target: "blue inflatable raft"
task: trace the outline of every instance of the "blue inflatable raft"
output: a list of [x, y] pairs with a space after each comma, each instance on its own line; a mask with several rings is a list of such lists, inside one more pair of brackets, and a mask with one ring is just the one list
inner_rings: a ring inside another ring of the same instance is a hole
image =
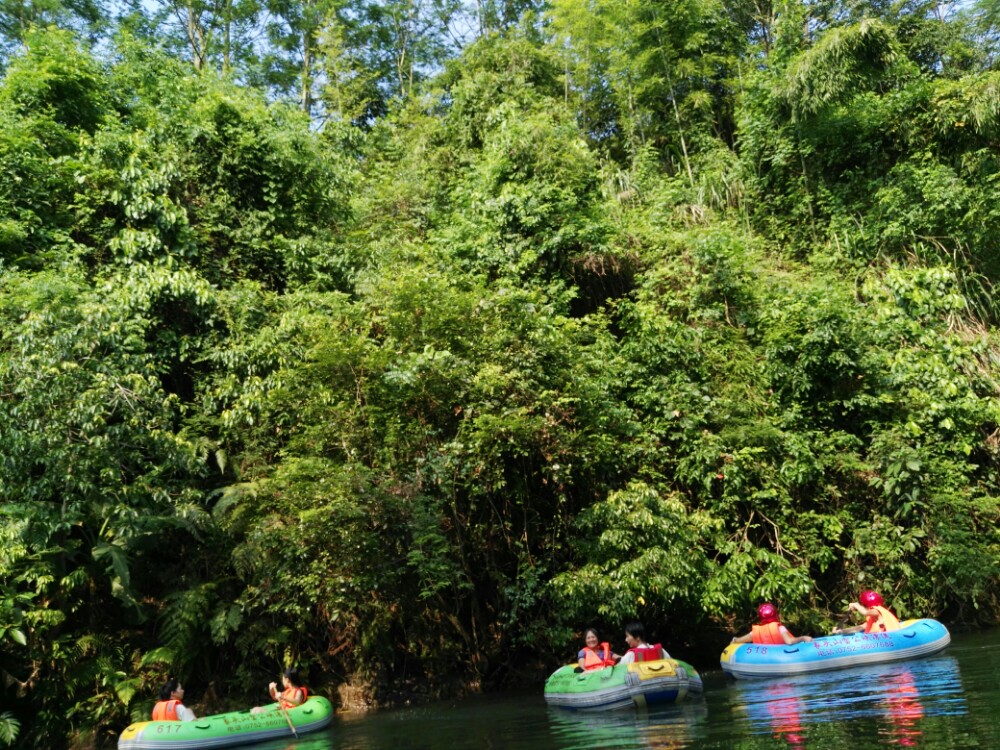
[[854, 666], [915, 659], [938, 653], [950, 644], [950, 634], [943, 624], [933, 619], [919, 619], [902, 622], [899, 630], [883, 633], [857, 633], [819, 637], [811, 641], [788, 645], [731, 644], [722, 652], [720, 663], [724, 672], [737, 679], [777, 677], [837, 669]]

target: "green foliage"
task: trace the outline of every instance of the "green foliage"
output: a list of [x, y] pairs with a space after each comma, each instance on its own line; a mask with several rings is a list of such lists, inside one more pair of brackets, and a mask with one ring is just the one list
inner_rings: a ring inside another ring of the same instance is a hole
[[647, 621], [660, 622], [671, 612], [696, 610], [704, 579], [712, 565], [704, 555], [705, 543], [721, 525], [708, 514], [690, 511], [678, 496], [663, 496], [647, 484], [634, 483], [587, 508], [578, 518], [579, 528], [589, 530], [581, 536], [585, 546], [580, 551], [580, 557], [588, 562], [577, 569], [552, 578], [555, 600], [570, 621], [585, 621], [596, 613], [603, 621], [624, 622], [639, 616]]
[[20, 723], [11, 712], [5, 711], [0, 716], [0, 741], [7, 745], [12, 745], [17, 738], [20, 727]]
[[458, 258], [468, 258], [472, 270], [494, 276], [511, 275], [517, 278], [539, 275], [571, 277], [573, 258], [603, 251], [604, 229], [589, 212], [588, 200], [594, 197], [596, 165], [585, 144], [578, 139], [571, 122], [553, 122], [551, 115], [536, 113], [528, 114], [512, 107], [496, 107], [491, 113], [480, 162], [470, 175], [470, 184], [458, 186], [454, 195], [460, 211], [455, 216], [453, 226], [440, 238]]
[[[305, 296], [289, 304], [281, 322], [258, 339], [271, 345], [246, 354], [278, 363], [250, 405], [243, 391], [230, 420], [237, 425], [252, 419], [263, 434], [282, 424], [282, 448], [262, 440], [256, 444], [283, 457], [259, 490], [269, 499], [255, 510], [236, 499], [225, 512], [246, 540], [235, 552], [235, 563], [247, 584], [241, 601], [254, 623], [276, 654], [316, 617], [312, 602], [323, 601], [323, 628], [330, 645], [351, 668], [373, 674], [397, 664], [403, 653], [413, 669], [440, 676], [453, 672], [460, 654], [476, 653], [477, 671], [506, 656], [505, 648], [530, 640], [522, 625], [545, 607], [543, 560], [561, 546], [567, 524], [552, 525], [553, 512], [569, 512], [590, 497], [589, 481], [614, 464], [610, 435], [616, 424], [606, 410], [598, 364], [609, 342], [598, 330], [555, 315], [552, 304], [535, 294], [460, 282], [417, 264], [397, 267], [392, 282], [379, 278], [356, 304]], [[481, 614], [492, 609], [505, 630], [496, 632]], [[302, 350], [309, 367], [287, 353]], [[317, 653], [302, 653], [302, 660], [321, 658]]]
[[599, 2], [583, 6], [570, 2], [554, 2], [551, 12], [553, 33], [566, 62], [568, 89], [572, 89], [585, 133], [617, 156], [634, 155], [645, 145], [654, 145], [673, 170], [683, 171], [690, 182], [694, 182], [690, 159], [699, 149], [731, 134], [731, 110], [724, 97], [733, 68], [737, 65], [738, 32], [721, 3], [701, 0], [678, 2], [623, 3]]
[[[178, 75], [174, 86], [185, 87], [184, 97], [171, 93], [164, 105], [166, 119], [137, 132], [126, 121], [101, 131], [88, 145], [87, 159], [95, 166], [79, 177], [99, 200], [82, 202], [79, 216], [90, 241], [92, 262], [103, 262], [105, 252], [126, 263], [149, 262], [166, 255], [197, 268], [211, 282], [221, 286], [248, 277], [278, 289], [310, 282], [333, 287], [343, 286], [348, 262], [329, 247], [330, 231], [346, 217], [346, 181], [350, 166], [343, 159], [321, 153], [304, 117], [293, 110], [240, 94], [231, 87]], [[143, 122], [151, 115], [140, 110]]]
[[39, 269], [58, 260], [73, 247], [72, 231], [73, 223], [72, 207], [79, 164], [74, 157], [82, 138], [97, 128], [103, 117], [107, 98], [105, 84], [98, 62], [67, 32], [49, 30], [32, 32], [29, 47], [12, 62], [0, 86], [0, 165], [6, 177], [0, 188], [0, 265]]
[[[204, 711], [246, 705], [281, 665], [309, 669], [311, 688], [332, 695], [340, 678], [365, 684], [372, 698], [389, 701], [415, 683], [434, 691], [506, 684], [538, 668], [585, 622], [616, 627], [637, 617], [664, 636], [734, 627], [764, 598], [812, 628], [823, 628], [863, 586], [879, 588], [900, 615], [932, 615], [961, 624], [994, 623], [1000, 611], [1000, 460], [996, 318], [997, 90], [990, 49], [961, 20], [928, 16], [923, 5], [686, 2], [554, 4], [545, 19], [514, 17], [533, 3], [481, 4], [474, 23], [455, 3], [270, 4], [284, 25], [250, 51], [256, 5], [177, 7], [195, 36], [157, 35], [162, 19], [139, 10], [94, 51], [63, 30], [33, 31], [0, 82], [0, 448], [0, 669], [5, 675], [0, 743], [109, 745], [127, 721], [144, 716], [166, 674], [179, 676]], [[481, 36], [459, 52], [443, 26]]]
[[106, 85], [97, 62], [90, 54], [82, 50], [73, 35], [68, 32], [49, 29], [31, 33], [25, 42], [26, 52], [11, 64], [4, 77], [4, 83], [0, 93], [0, 105], [23, 115], [43, 116], [64, 130], [94, 132], [103, 116]]
[[67, 244], [72, 215], [60, 198], [68, 199], [71, 194], [71, 165], [55, 158], [41, 135], [48, 124], [44, 119], [22, 119], [7, 111], [0, 109], [0, 165], [7, 177], [0, 186], [0, 259], [4, 266], [39, 268], [59, 255], [57, 248]]
[[778, 88], [778, 99], [788, 107], [794, 119], [810, 117], [862, 91], [878, 86], [891, 68], [896, 56], [892, 31], [886, 24], [874, 19], [865, 19], [854, 26], [832, 29], [821, 37], [818, 43], [791, 61], [785, 73], [787, 77]]

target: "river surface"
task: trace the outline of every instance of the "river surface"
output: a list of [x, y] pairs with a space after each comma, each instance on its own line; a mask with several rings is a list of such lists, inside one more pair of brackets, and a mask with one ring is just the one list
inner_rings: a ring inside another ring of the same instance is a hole
[[961, 748], [1000, 749], [1000, 632], [955, 636], [950, 647], [940, 655], [908, 662], [863, 667], [792, 678], [732, 682], [719, 671], [703, 671], [704, 698], [654, 710], [582, 714], [547, 708], [541, 687], [529, 694], [487, 696], [408, 709], [338, 716], [329, 729], [293, 742], [272, 742], [250, 746], [259, 750], [552, 750], [645, 749], [842, 750], [879, 746], [941, 750]]

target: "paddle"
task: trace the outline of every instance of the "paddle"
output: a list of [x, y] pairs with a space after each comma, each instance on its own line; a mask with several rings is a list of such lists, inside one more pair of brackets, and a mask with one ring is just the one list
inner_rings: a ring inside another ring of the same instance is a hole
[[850, 619], [851, 615], [851, 610], [846, 610], [837, 621], [834, 627], [832, 634], [842, 634], [838, 631], [842, 631], [845, 626]]
[[[297, 733], [295, 728], [292, 722], [289, 714], [287, 709], [281, 699], [281, 695], [279, 693], [277, 696], [279, 706], [283, 714], [294, 737], [297, 739]], [[275, 692], [277, 692], [275, 686]]]

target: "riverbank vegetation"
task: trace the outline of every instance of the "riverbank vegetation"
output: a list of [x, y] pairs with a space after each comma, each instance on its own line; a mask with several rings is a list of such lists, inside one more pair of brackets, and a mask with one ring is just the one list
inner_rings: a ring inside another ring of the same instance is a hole
[[582, 626], [601, 623], [608, 635], [639, 618], [679, 655], [706, 639], [713, 655], [762, 600], [776, 601], [791, 624], [820, 633], [862, 588], [877, 588], [901, 617], [933, 615], [956, 627], [995, 624], [1000, 616], [1000, 353], [995, 286], [1000, 278], [1000, 81], [995, 4], [681, 1], [451, 3], [435, 0], [201, 4], [166, 1], [110, 9], [91, 2], [1, 5], [0, 163], [0, 670], [4, 674], [0, 739], [30, 746], [109, 746], [130, 719], [145, 716], [166, 673], [178, 675], [203, 711], [255, 702], [283, 665], [300, 666], [315, 691], [385, 703], [407, 693], [511, 686], [571, 658]]

